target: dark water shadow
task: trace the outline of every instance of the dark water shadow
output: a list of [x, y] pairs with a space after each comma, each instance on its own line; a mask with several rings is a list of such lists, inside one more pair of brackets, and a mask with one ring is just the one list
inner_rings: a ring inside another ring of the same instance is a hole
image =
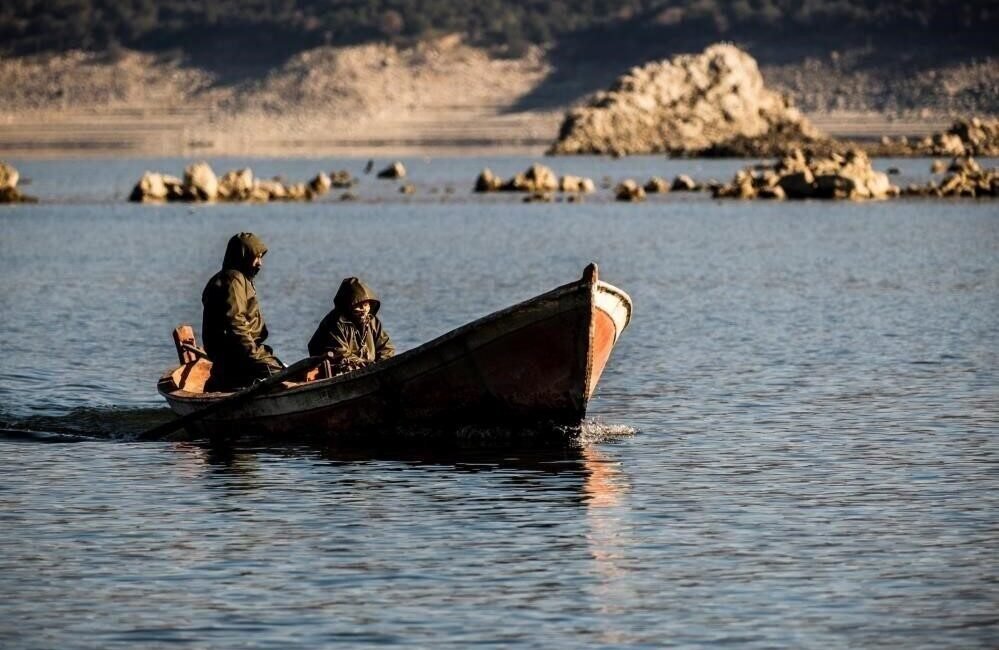
[[429, 476], [438, 476], [440, 472], [459, 475], [480, 475], [486, 483], [474, 482], [477, 491], [495, 484], [518, 488], [513, 494], [506, 492], [504, 498], [516, 500], [537, 498], [541, 494], [587, 508], [615, 505], [631, 490], [631, 481], [616, 459], [599, 445], [588, 443], [566, 447], [496, 449], [389, 447], [373, 445], [367, 447], [327, 445], [234, 445], [201, 441], [171, 445], [171, 451], [183, 457], [183, 466], [200, 466], [207, 485], [226, 494], [237, 494], [269, 489], [270, 483], [264, 468], [276, 459], [295, 459], [307, 461], [317, 467], [309, 476], [333, 489], [356, 487], [365, 490], [372, 489], [368, 477], [403, 471], [411, 472], [399, 480], [421, 483], [424, 471]]
[[336, 465], [357, 465], [378, 462], [400, 463], [411, 466], [445, 466], [463, 472], [476, 473], [507, 469], [527, 470], [552, 474], [579, 471], [584, 454], [582, 445], [555, 446], [473, 447], [421, 446], [414, 445], [392, 446], [381, 444], [284, 443], [254, 444], [202, 440], [175, 444], [175, 450], [198, 450], [207, 464], [235, 473], [244, 473], [256, 466], [252, 459], [269, 456], [306, 458]]
[[[167, 442], [207, 443], [220, 450], [230, 447], [280, 448], [301, 446], [344, 454], [398, 453], [427, 454], [453, 453], [458, 450], [470, 453], [538, 450], [553, 451], [580, 447], [586, 444], [630, 435], [636, 432], [628, 426], [588, 420], [579, 425], [569, 426], [551, 423], [431, 426], [423, 425], [401, 426], [372, 430], [345, 431], [334, 436], [307, 431], [279, 437], [259, 435], [251, 430], [242, 430], [229, 437], [210, 440], [182, 429], [164, 437]], [[94, 440], [133, 442], [142, 433], [177, 418], [167, 407], [156, 408], [86, 407], [74, 409], [63, 415], [41, 415], [13, 418], [0, 413], [0, 436], [11, 439], [49, 441]]]

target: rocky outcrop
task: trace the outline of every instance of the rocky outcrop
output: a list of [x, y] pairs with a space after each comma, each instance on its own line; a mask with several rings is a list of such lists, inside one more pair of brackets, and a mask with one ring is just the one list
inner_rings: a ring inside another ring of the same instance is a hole
[[533, 192], [551, 192], [559, 188], [558, 176], [549, 167], [534, 163], [525, 172], [517, 174], [503, 185], [500, 189], [504, 191]]
[[989, 197], [994, 198], [999, 197], [999, 168], [983, 169], [977, 161], [970, 158], [955, 158], [948, 169], [949, 174], [938, 183], [931, 181], [924, 185], [913, 184], [905, 188], [902, 193], [906, 196], [933, 197], [959, 197], [974, 198]]
[[489, 168], [485, 168], [480, 174], [477, 179], [474, 187], [474, 191], [479, 193], [499, 191], [503, 184], [502, 179], [495, 175]]
[[564, 175], [559, 181], [559, 191], [566, 193], [591, 193], [595, 191], [595, 185], [592, 179], [570, 175]]
[[702, 190], [701, 186], [688, 175], [684, 174], [676, 176], [671, 186], [671, 191], [688, 191], [692, 192]]
[[904, 136], [896, 139], [885, 137], [878, 142], [867, 147], [868, 153], [873, 156], [907, 156], [941, 156], [956, 157], [967, 156], [990, 157], [999, 156], [999, 119], [986, 120], [976, 117], [958, 119], [945, 131], [931, 134], [918, 140], [911, 140]]
[[184, 172], [184, 186], [187, 191], [191, 192], [193, 200], [198, 201], [214, 201], [218, 195], [218, 179], [211, 167], [207, 162], [200, 162], [189, 165]]
[[22, 194], [17, 187], [20, 177], [19, 171], [13, 166], [0, 161], [0, 203], [33, 203], [38, 201], [35, 198]]
[[479, 193], [501, 191], [548, 195], [553, 192], [557, 191], [569, 193], [589, 193], [595, 191], [595, 185], [592, 179], [570, 175], [566, 175], [560, 178], [553, 170], [546, 166], [534, 163], [526, 170], [505, 181], [498, 177], [488, 168], [484, 169], [478, 177], [475, 184], [474, 191]]
[[666, 179], [659, 177], [651, 177], [644, 187], [645, 192], [650, 194], [655, 193], [667, 193], [670, 191], [671, 187], [669, 183]]
[[715, 187], [711, 193], [717, 198], [768, 199], [884, 199], [899, 195], [899, 188], [891, 184], [886, 174], [874, 170], [868, 157], [863, 151], [851, 150], [844, 155], [834, 154], [827, 157], [821, 157], [795, 150], [773, 165], [758, 165], [746, 168], [738, 172], [730, 184]]
[[331, 171], [330, 176], [331, 186], [335, 188], [351, 188], [356, 182], [356, 180], [347, 170]]
[[133, 189], [129, 201], [145, 203], [157, 203], [178, 201], [189, 202], [255, 202], [311, 200], [328, 192], [334, 184], [329, 176], [321, 172], [309, 182], [287, 183], [280, 179], [260, 179], [255, 177], [251, 169], [247, 168], [229, 171], [218, 178], [208, 163], [202, 162], [190, 165], [185, 170], [183, 179], [157, 172], [146, 171]]
[[254, 179], [252, 170], [248, 168], [230, 171], [225, 174], [219, 179], [217, 191], [217, 195], [220, 200], [233, 201], [250, 200], [253, 192], [254, 184]]
[[[633, 154], [666, 153], [673, 155], [721, 155], [727, 145], [737, 144], [741, 154], [755, 141], [778, 136], [777, 144], [789, 150], [792, 146], [823, 141], [824, 137], [781, 95], [766, 88], [755, 60], [748, 54], [732, 45], [717, 43], [698, 55], [685, 55], [635, 68], [617, 80], [608, 91], [598, 93], [584, 106], [570, 111], [563, 122], [558, 138], [548, 153], [555, 154]], [[771, 143], [766, 150], [769, 154], [776, 146]]]
[[642, 186], [638, 185], [633, 179], [627, 179], [620, 183], [615, 189], [615, 197], [617, 201], [634, 202], [643, 201], [646, 197], [646, 193]]
[[19, 171], [14, 167], [6, 163], [0, 162], [0, 190], [7, 190], [16, 188], [20, 178]]
[[376, 177], [384, 179], [398, 179], [406, 177], [406, 169], [402, 162], [396, 161], [378, 173]]

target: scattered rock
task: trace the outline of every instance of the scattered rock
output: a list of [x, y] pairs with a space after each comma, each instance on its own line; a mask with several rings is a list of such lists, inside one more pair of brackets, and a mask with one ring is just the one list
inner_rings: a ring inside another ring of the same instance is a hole
[[183, 180], [185, 190], [192, 196], [192, 200], [199, 201], [214, 201], [218, 194], [218, 180], [210, 165], [206, 162], [192, 163], [185, 169]]
[[354, 201], [358, 200], [358, 196], [352, 192], [347, 191], [349, 192], [345, 192], [339, 197], [341, 201]]
[[320, 172], [308, 182], [288, 183], [277, 177], [269, 180], [256, 178], [249, 168], [228, 171], [218, 179], [208, 163], [201, 162], [190, 165], [185, 169], [184, 180], [156, 172], [145, 172], [132, 191], [129, 200], [136, 202], [186, 201], [191, 202], [225, 201], [232, 202], [261, 202], [291, 200], [311, 200], [328, 192], [333, 185], [332, 179], [326, 173]]
[[558, 178], [551, 169], [543, 165], [534, 162], [524, 173], [519, 173], [501, 186], [501, 190], [505, 191], [536, 192], [546, 192], [558, 190]]
[[981, 172], [982, 170], [981, 166], [973, 158], [967, 157], [955, 157], [951, 162], [946, 171], [950, 172], [954, 172], [962, 174], [968, 174]]
[[291, 201], [298, 201], [312, 198], [311, 197], [309, 191], [305, 183], [294, 183], [286, 187], [286, 194], [284, 198]]
[[504, 182], [488, 168], [484, 168], [476, 180], [474, 191], [478, 193], [499, 191]]
[[285, 186], [278, 178], [268, 180], [257, 180], [255, 183], [255, 195], [267, 197], [263, 200], [271, 201], [278, 200], [285, 200], [288, 196], [288, 192]]
[[668, 193], [670, 190], [670, 186], [669, 182], [662, 178], [658, 177], [653, 177], [645, 184], [644, 189], [647, 193]]
[[887, 169], [885, 173], [888, 175], [899, 175], [901, 172], [899, 168], [895, 167], [891, 167]]
[[615, 189], [615, 196], [616, 200], [621, 201], [636, 202], [645, 200], [646, 196], [645, 190], [633, 180], [627, 179], [618, 185]]
[[999, 156], [999, 119], [987, 120], [982, 120], [976, 117], [958, 120], [952, 126], [949, 133], [960, 138], [963, 149], [962, 154], [967, 156], [992, 157]]
[[411, 183], [407, 183], [399, 186], [399, 192], [403, 194], [415, 194], [416, 190], [416, 186]]
[[972, 157], [954, 159], [948, 169], [950, 173], [937, 184], [931, 181], [925, 185], [910, 185], [902, 193], [907, 196], [932, 197], [965, 197], [970, 198], [993, 197], [999, 197], [999, 168], [983, 169]]
[[320, 196], [328, 193], [333, 186], [332, 179], [325, 172], [320, 172], [308, 183], [309, 190], [316, 196]]
[[20, 179], [18, 170], [13, 166], [0, 161], [0, 204], [7, 203], [37, 203], [37, 198], [22, 194], [16, 186]]
[[384, 179], [398, 179], [406, 177], [406, 170], [402, 162], [396, 161], [378, 173], [376, 177]]
[[228, 171], [219, 179], [217, 194], [219, 200], [232, 201], [242, 201], [249, 200], [253, 191], [254, 185], [254, 176], [252, 170], [248, 168], [243, 169]]
[[523, 198], [523, 202], [527, 203], [540, 202], [548, 203], [553, 202], [554, 198], [553, 195], [547, 192], [540, 191], [536, 191]]
[[754, 166], [739, 171], [731, 183], [714, 189], [712, 194], [717, 198], [759, 198], [776, 199], [785, 197], [791, 199], [883, 199], [899, 195], [899, 189], [890, 183], [886, 174], [874, 170], [866, 154], [859, 150], [851, 150], [845, 155], [834, 154], [827, 157], [819, 157], [795, 150], [772, 166]]
[[559, 191], [569, 193], [591, 193], [595, 191], [595, 185], [592, 179], [570, 175], [564, 175], [559, 182]]
[[[350, 188], [356, 183], [356, 179], [354, 179], [348, 171], [344, 170], [330, 172], [331, 187], [336, 188]], [[369, 173], [370, 169], [367, 169], [365, 173]], [[372, 164], [370, 160], [368, 164]]]
[[[770, 155], [774, 147], [783, 150], [827, 140], [781, 95], [765, 88], [755, 60], [747, 53], [730, 44], [716, 44], [697, 55], [684, 55], [634, 68], [615, 82], [608, 91], [596, 93], [586, 106], [571, 110], [564, 119], [557, 140], [549, 150], [554, 154], [632, 154], [665, 153], [672, 155], [723, 155], [727, 146], [752, 155]], [[775, 136], [777, 144], [768, 144], [762, 152], [756, 150]]]
[[689, 175], [679, 175], [674, 180], [671, 186], [671, 191], [699, 191], [700, 187]]
[[938, 159], [933, 161], [930, 168], [930, 172], [934, 174], [940, 174], [946, 172], [946, 165], [944, 161]]
[[166, 201], [168, 196], [168, 192], [163, 174], [146, 171], [133, 189], [130, 195], [129, 200], [133, 202], [159, 202]]
[[511, 192], [525, 192], [533, 194], [546, 194], [557, 191], [576, 193], [587, 193], [595, 191], [595, 185], [591, 179], [569, 175], [564, 176], [560, 179], [549, 167], [540, 164], [534, 163], [525, 171], [504, 182], [487, 168], [482, 171], [476, 181], [474, 192], [506, 191]]
[[20, 179], [19, 172], [15, 167], [4, 162], [0, 162], [0, 190], [6, 190], [15, 189]]
[[903, 136], [896, 140], [886, 137], [874, 146], [867, 147], [868, 155], [884, 157], [893, 156], [969, 156], [990, 157], [999, 156], [999, 119], [985, 120], [976, 117], [957, 119], [947, 131], [931, 134], [913, 143]]

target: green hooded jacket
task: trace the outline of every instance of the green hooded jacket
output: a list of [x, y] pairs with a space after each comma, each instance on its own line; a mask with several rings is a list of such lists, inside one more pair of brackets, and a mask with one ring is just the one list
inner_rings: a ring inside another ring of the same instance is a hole
[[[334, 309], [323, 318], [308, 345], [310, 356], [328, 354], [337, 372], [349, 371], [394, 356], [395, 350], [377, 315], [380, 308], [380, 302], [374, 292], [355, 276], [343, 280], [334, 299]], [[351, 307], [365, 301], [371, 302], [370, 316], [363, 326], [355, 323], [351, 316]]]
[[244, 232], [233, 236], [228, 243], [221, 270], [209, 280], [202, 293], [203, 311], [202, 337], [208, 357], [213, 363], [210, 385], [212, 390], [227, 390], [249, 385], [256, 379], [264, 378], [284, 367], [264, 343], [269, 333], [261, 313], [252, 277], [255, 272], [252, 265], [255, 258], [266, 253], [267, 249], [260, 238], [253, 234]]

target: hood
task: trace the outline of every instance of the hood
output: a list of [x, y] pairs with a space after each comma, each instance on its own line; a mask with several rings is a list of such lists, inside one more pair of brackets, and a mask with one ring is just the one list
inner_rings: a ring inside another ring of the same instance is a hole
[[357, 277], [349, 277], [342, 281], [334, 299], [334, 306], [336, 310], [344, 314], [348, 313], [353, 306], [364, 301], [371, 301], [371, 315], [373, 316], [377, 314], [380, 307], [380, 302], [375, 293]]
[[252, 277], [251, 266], [254, 257], [266, 255], [267, 249], [260, 237], [248, 232], [242, 232], [229, 239], [223, 262], [223, 269], [234, 269]]

